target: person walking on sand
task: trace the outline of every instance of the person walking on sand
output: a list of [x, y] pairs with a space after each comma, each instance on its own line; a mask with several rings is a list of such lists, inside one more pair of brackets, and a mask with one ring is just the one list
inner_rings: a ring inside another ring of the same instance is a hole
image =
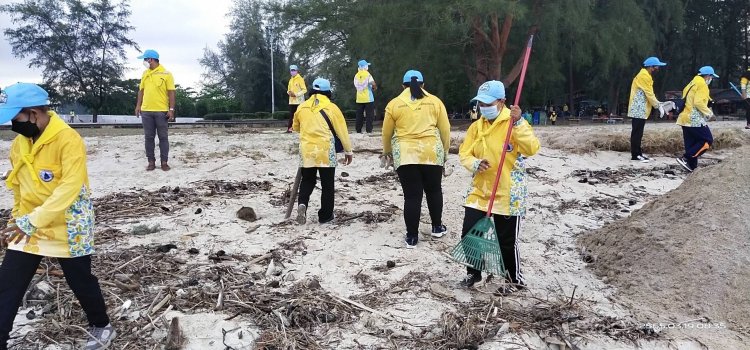
[[713, 118], [713, 112], [708, 106], [710, 95], [709, 86], [713, 78], [719, 78], [711, 66], [705, 66], [700, 68], [698, 74], [692, 80], [683, 90], [683, 98], [685, 102], [685, 107], [677, 119], [677, 125], [682, 126], [685, 152], [682, 157], [677, 158], [677, 161], [686, 171], [691, 172], [697, 168], [698, 162], [698, 158], [709, 149], [713, 142], [713, 138], [707, 122]]
[[750, 129], [750, 67], [743, 73], [740, 80], [741, 94], [742, 99], [744, 99], [746, 103], [745, 108], [746, 112], [745, 117], [746, 115], [746, 124], [745, 129]]
[[[488, 81], [479, 87], [477, 95], [474, 99], [479, 102], [481, 118], [470, 126], [459, 149], [460, 163], [472, 173], [473, 177], [464, 202], [465, 214], [463, 221], [462, 238], [466, 235], [476, 223], [486, 215], [495, 178], [499, 166], [503, 167], [500, 181], [492, 209], [493, 218], [496, 228], [496, 235], [499, 242], [501, 255], [508, 273], [507, 279], [497, 292], [504, 294], [511, 293], [526, 286], [521, 271], [518, 241], [522, 219], [526, 211], [526, 199], [527, 193], [525, 167], [525, 159], [536, 154], [540, 148], [540, 143], [528, 122], [521, 117], [521, 109], [517, 106], [507, 107], [504, 85], [499, 81]], [[461, 286], [469, 288], [482, 279], [481, 271], [467, 266], [467, 276], [460, 282]], [[509, 127], [513, 127], [504, 164], [499, 164], [505, 138]]]
[[141, 117], [145, 136], [145, 146], [148, 163], [146, 170], [151, 171], [155, 170], [155, 135], [159, 138], [161, 169], [168, 172], [171, 168], [168, 164], [169, 147], [168, 134], [168, 121], [174, 121], [175, 105], [175, 85], [172, 73], [168, 71], [159, 63], [159, 54], [153, 50], [147, 50], [137, 59], [142, 59], [145, 69], [140, 82], [135, 111], [136, 116]]
[[443, 200], [442, 185], [443, 168], [450, 145], [450, 126], [446, 108], [440, 99], [424, 90], [424, 80], [421, 72], [414, 70], [408, 70], [403, 77], [403, 92], [388, 103], [382, 128], [383, 157], [388, 160], [384, 163], [392, 163], [398, 175], [404, 195], [404, 218], [406, 229], [406, 248], [415, 248], [418, 242], [418, 234], [423, 192], [426, 198], [432, 224], [431, 236], [439, 238], [449, 232], [442, 220]]
[[666, 63], [662, 62], [656, 57], [648, 57], [643, 63], [643, 67], [632, 81], [628, 109], [628, 117], [632, 118], [631, 141], [631, 160], [637, 160], [645, 163], [651, 160], [643, 154], [641, 146], [645, 124], [651, 112], [652, 108], [658, 108], [660, 103], [655, 96], [653, 89], [653, 74], [659, 70], [659, 67], [666, 66]]
[[374, 109], [374, 96], [373, 92], [378, 88], [373, 77], [369, 72], [369, 63], [365, 60], [358, 61], [358, 71], [354, 78], [354, 84], [356, 91], [356, 99], [357, 109], [355, 129], [358, 134], [362, 133], [363, 124], [365, 124], [365, 131], [368, 135], [373, 131]]
[[290, 115], [287, 127], [287, 133], [292, 133], [292, 125], [296, 111], [300, 105], [305, 101], [305, 95], [307, 91], [306, 85], [303, 77], [299, 73], [299, 68], [295, 65], [290, 65], [289, 69], [291, 78], [288, 83], [288, 88], [287, 93], [289, 97], [289, 107]]
[[80, 135], [49, 108], [48, 93], [36, 84], [18, 83], [8, 87], [0, 93], [0, 123], [12, 122], [12, 130], [18, 134], [10, 146], [10, 162], [12, 169], [6, 180], [6, 185], [11, 189], [14, 199], [11, 215], [6, 228], [0, 231], [0, 248], [7, 248], [0, 269], [0, 350], [6, 350], [14, 321], [27, 289], [43, 257], [56, 258], [61, 266], [67, 283], [74, 293], [88, 320], [88, 339], [85, 346], [86, 350], [105, 349], [117, 335], [111, 324], [98, 280], [91, 272], [91, 256], [94, 252], [94, 215], [86, 164], [86, 148]]
[[552, 125], [554, 125], [556, 124], [557, 116], [556, 112], [553, 109], [550, 113], [549, 119]]
[[331, 101], [331, 83], [326, 79], [318, 78], [313, 81], [310, 98], [300, 105], [294, 116], [292, 129], [300, 134], [299, 150], [302, 176], [299, 190], [297, 220], [298, 224], [305, 224], [307, 219], [307, 210], [310, 196], [315, 188], [318, 173], [321, 180], [321, 208], [318, 212], [318, 220], [321, 224], [331, 222], [335, 219], [334, 208], [335, 189], [334, 185], [337, 147], [337, 141], [340, 140], [340, 145], [345, 153], [343, 164], [348, 165], [352, 162], [353, 154], [347, 127], [344, 117], [338, 106]]

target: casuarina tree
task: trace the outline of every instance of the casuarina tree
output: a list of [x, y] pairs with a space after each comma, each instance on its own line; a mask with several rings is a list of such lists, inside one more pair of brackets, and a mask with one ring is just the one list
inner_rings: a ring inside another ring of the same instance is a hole
[[111, 87], [118, 82], [124, 71], [125, 48], [138, 46], [128, 37], [129, 32], [134, 29], [129, 22], [130, 10], [128, 1], [95, 0], [91, 1], [73, 0], [27, 0], [22, 2], [8, 4], [0, 6], [0, 10], [10, 15], [15, 26], [5, 30], [4, 34], [11, 45], [13, 54], [19, 58], [26, 59], [29, 67], [42, 68], [44, 83], [54, 89], [66, 100], [76, 100], [93, 111], [95, 121], [107, 99]]

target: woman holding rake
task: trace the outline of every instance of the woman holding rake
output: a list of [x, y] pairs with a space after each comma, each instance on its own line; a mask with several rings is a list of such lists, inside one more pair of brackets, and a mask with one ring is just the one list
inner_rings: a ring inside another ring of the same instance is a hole
[[[499, 167], [508, 128], [513, 128], [507, 147], [499, 184], [491, 209], [501, 253], [507, 272], [506, 283], [499, 288], [498, 293], [506, 294], [511, 293], [525, 286], [520, 267], [518, 240], [522, 218], [525, 214], [525, 202], [527, 193], [525, 169], [525, 158], [535, 155], [540, 148], [540, 143], [527, 121], [521, 118], [521, 109], [517, 106], [507, 107], [504, 84], [499, 81], [489, 81], [481, 85], [476, 96], [473, 100], [478, 102], [481, 118], [470, 126], [459, 150], [460, 163], [474, 175], [465, 199], [465, 215], [463, 223], [462, 238], [470, 231], [473, 225], [484, 217], [488, 209], [495, 177]], [[467, 276], [460, 282], [461, 286], [469, 288], [482, 279], [481, 270], [467, 266]]]

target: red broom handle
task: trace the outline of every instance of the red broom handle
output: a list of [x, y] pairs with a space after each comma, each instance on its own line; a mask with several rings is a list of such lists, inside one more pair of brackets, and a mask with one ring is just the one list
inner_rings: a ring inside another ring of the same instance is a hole
[[[486, 217], [490, 218], [492, 215], [492, 210], [503, 168], [508, 146], [513, 128], [512, 118], [508, 120], [510, 124], [508, 127], [506, 136], [502, 150], [499, 164], [489, 202]], [[524, 55], [524, 59], [520, 76], [519, 82], [516, 93], [514, 105], [517, 106], [520, 101], [521, 94], [529, 60], [533, 39], [533, 35], [530, 35]]]

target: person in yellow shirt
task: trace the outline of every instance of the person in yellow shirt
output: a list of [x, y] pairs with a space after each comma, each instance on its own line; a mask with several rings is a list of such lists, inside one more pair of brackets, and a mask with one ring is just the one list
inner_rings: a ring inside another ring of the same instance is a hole
[[48, 93], [36, 84], [18, 83], [8, 87], [0, 93], [0, 123], [12, 122], [12, 130], [19, 134], [10, 145], [10, 161], [12, 169], [5, 183], [12, 191], [14, 200], [10, 219], [6, 228], [0, 231], [0, 248], [7, 248], [0, 270], [0, 349], [5, 350], [16, 314], [26, 291], [43, 257], [58, 258], [68, 284], [88, 317], [90, 335], [85, 350], [105, 349], [115, 337], [116, 333], [110, 322], [98, 280], [91, 272], [91, 256], [94, 252], [93, 246], [94, 216], [86, 165], [86, 149], [81, 136], [53, 111], [49, 109]]
[[557, 116], [556, 112], [553, 109], [550, 113], [549, 119], [552, 125], [554, 125], [556, 124]]
[[746, 124], [745, 129], [750, 129], [750, 67], [743, 74], [740, 79], [741, 95], [742, 99], [744, 99], [746, 103], [745, 105], [746, 117]]
[[356, 91], [356, 99], [357, 109], [355, 129], [358, 134], [362, 133], [363, 124], [365, 124], [365, 131], [368, 135], [373, 130], [374, 110], [374, 96], [373, 92], [378, 88], [373, 77], [369, 72], [369, 63], [365, 60], [358, 61], [358, 71], [354, 78], [354, 84]]
[[[479, 87], [477, 95], [473, 100], [479, 101], [481, 118], [470, 126], [459, 149], [460, 162], [473, 176], [470, 187], [466, 194], [464, 205], [465, 209], [462, 232], [462, 237], [466, 235], [476, 223], [486, 215], [496, 174], [498, 170], [503, 146], [508, 129], [512, 127], [512, 132], [502, 170], [501, 178], [493, 205], [492, 212], [501, 253], [505, 266], [508, 271], [507, 282], [500, 287], [499, 293], [509, 293], [526, 286], [521, 272], [518, 241], [522, 219], [526, 212], [526, 200], [527, 192], [525, 166], [526, 158], [534, 155], [540, 150], [540, 144], [528, 122], [521, 117], [521, 109], [517, 106], [507, 107], [503, 82], [498, 81], [488, 81]], [[481, 271], [467, 266], [467, 276], [460, 282], [461, 286], [469, 288], [482, 279]]]
[[713, 78], [719, 78], [711, 66], [705, 66], [700, 68], [698, 74], [692, 80], [683, 90], [683, 98], [685, 101], [685, 106], [683, 110], [679, 115], [676, 123], [682, 127], [685, 150], [685, 154], [681, 157], [677, 158], [677, 161], [686, 171], [691, 172], [697, 168], [698, 162], [698, 158], [709, 149], [713, 142], [712, 134], [707, 123], [713, 116], [713, 112], [708, 106], [710, 98], [710, 93], [709, 86]]
[[144, 129], [146, 154], [148, 160], [147, 171], [155, 170], [155, 135], [159, 138], [161, 169], [168, 172], [171, 168], [168, 164], [169, 147], [168, 134], [168, 121], [174, 121], [175, 103], [175, 87], [173, 75], [159, 63], [159, 54], [153, 50], [146, 50], [138, 58], [143, 60], [143, 65], [147, 68], [143, 73], [139, 87], [135, 112], [136, 116], [141, 117]]
[[300, 141], [299, 145], [302, 176], [299, 189], [297, 219], [298, 224], [305, 224], [309, 199], [315, 187], [318, 173], [321, 180], [321, 208], [318, 212], [319, 223], [328, 223], [334, 221], [334, 200], [335, 192], [334, 181], [337, 162], [336, 156], [337, 152], [345, 152], [343, 164], [348, 166], [352, 161], [353, 154], [347, 127], [343, 114], [337, 105], [331, 101], [331, 85], [327, 79], [318, 78], [313, 81], [313, 87], [310, 98], [300, 105], [293, 118], [293, 130], [300, 133]]
[[289, 96], [289, 107], [290, 115], [287, 127], [287, 133], [292, 133], [292, 125], [295, 113], [301, 103], [302, 104], [305, 100], [305, 95], [307, 92], [306, 84], [303, 77], [299, 73], [299, 68], [295, 65], [290, 65], [289, 69], [290, 71], [290, 78], [288, 85], [287, 95]]
[[388, 158], [388, 163], [392, 162], [397, 173], [404, 193], [404, 218], [406, 229], [406, 248], [415, 248], [418, 242], [418, 233], [423, 193], [425, 194], [432, 223], [431, 235], [439, 239], [449, 231], [442, 221], [442, 211], [443, 207], [442, 184], [443, 168], [450, 145], [450, 125], [445, 106], [440, 99], [424, 90], [424, 81], [421, 72], [414, 70], [408, 70], [403, 77], [404, 90], [400, 95], [389, 102], [386, 108], [382, 129], [383, 157]]
[[642, 139], [646, 121], [651, 113], [652, 108], [658, 108], [660, 103], [655, 96], [653, 89], [653, 80], [652, 75], [660, 69], [658, 68], [667, 65], [656, 57], [648, 57], [643, 63], [643, 67], [632, 81], [628, 109], [628, 117], [632, 118], [631, 140], [631, 160], [637, 160], [645, 163], [651, 160], [643, 154], [641, 147]]

